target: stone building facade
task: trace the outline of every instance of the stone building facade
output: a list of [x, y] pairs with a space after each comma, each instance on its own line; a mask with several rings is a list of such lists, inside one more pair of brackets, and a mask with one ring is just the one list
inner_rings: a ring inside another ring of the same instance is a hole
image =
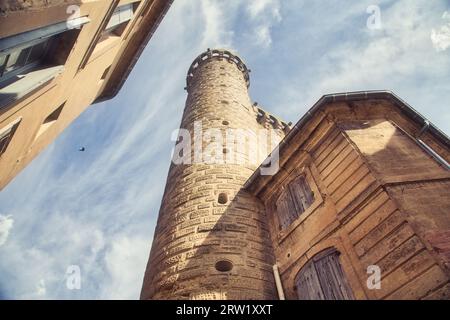
[[0, 190], [10, 181], [91, 104], [109, 99], [116, 95], [133, 67], [143, 49], [155, 31], [171, 4], [172, 0], [94, 0], [90, 1], [70, 0], [6, 0], [0, 2]]
[[[443, 133], [390, 91], [349, 93], [324, 96], [293, 129], [280, 144], [280, 171], [273, 176], [263, 177], [256, 172], [246, 183], [245, 189], [264, 203], [274, 251], [286, 299], [450, 299], [450, 165], [450, 141]], [[300, 208], [295, 207], [296, 200], [293, 194], [304, 196]]]
[[192, 160], [199, 141], [205, 147], [206, 142], [191, 134], [200, 120], [204, 129], [218, 128], [222, 137], [229, 128], [273, 129], [282, 140], [278, 145], [279, 170], [269, 175], [261, 174], [268, 161], [260, 166], [251, 163], [219, 163], [200, 161], [187, 164], [171, 164], [141, 294], [142, 299], [440, 299], [450, 299], [450, 142], [448, 137], [395, 95], [387, 91], [359, 92], [323, 96], [293, 128], [252, 104], [248, 95], [249, 71], [238, 57], [225, 50], [208, 50], [194, 61], [188, 73], [187, 86], [188, 95], [181, 126], [189, 131], [189, 147], [187, 157]]

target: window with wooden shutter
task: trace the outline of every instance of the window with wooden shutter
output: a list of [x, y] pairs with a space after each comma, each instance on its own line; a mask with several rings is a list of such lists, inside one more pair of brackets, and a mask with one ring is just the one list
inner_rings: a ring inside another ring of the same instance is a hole
[[318, 254], [314, 257], [301, 269], [296, 278], [295, 282], [298, 299], [303, 300], [353, 300], [354, 298], [352, 291], [347, 281], [339, 261], [339, 252], [333, 249], [329, 249]]
[[314, 195], [304, 176], [299, 176], [289, 183], [286, 188], [282, 191], [276, 203], [278, 218], [279, 216], [280, 229], [285, 229], [305, 211], [309, 208], [314, 201]]
[[276, 203], [277, 211], [279, 219], [280, 228], [283, 229], [290, 225], [290, 224], [294, 219], [295, 221], [295, 217], [291, 216], [295, 213], [295, 210], [292, 210], [289, 206], [290, 201], [289, 198], [289, 193], [284, 190], [283, 190]]
[[293, 203], [296, 209], [301, 213], [310, 207], [314, 200], [314, 197], [311, 189], [304, 176], [300, 176], [293, 180], [288, 186], [289, 191], [291, 195]]

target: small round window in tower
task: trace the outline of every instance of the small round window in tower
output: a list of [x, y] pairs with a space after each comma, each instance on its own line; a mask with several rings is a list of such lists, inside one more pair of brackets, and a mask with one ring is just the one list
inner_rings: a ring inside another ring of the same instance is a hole
[[227, 154], [229, 152], [228, 148], [223, 148], [223, 154]]
[[222, 124], [226, 126], [230, 125], [229, 124], [229, 122], [225, 120], [221, 122], [223, 123]]
[[221, 204], [226, 204], [228, 201], [228, 194], [226, 193], [220, 193], [218, 197], [218, 203]]
[[217, 262], [216, 261], [215, 267], [217, 271], [222, 272], [228, 272], [232, 270], [233, 268], [233, 263], [230, 261], [226, 260], [222, 260]]

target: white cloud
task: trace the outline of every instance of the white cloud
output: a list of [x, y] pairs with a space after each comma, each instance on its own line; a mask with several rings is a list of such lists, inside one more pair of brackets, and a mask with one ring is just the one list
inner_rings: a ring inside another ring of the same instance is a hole
[[146, 237], [132, 237], [122, 236], [114, 239], [111, 247], [106, 254], [105, 258], [107, 271], [111, 278], [103, 290], [104, 297], [110, 299], [138, 299], [140, 294], [140, 285], [142, 282], [151, 244]]
[[266, 12], [276, 20], [281, 22], [281, 17], [279, 5], [280, 7], [280, 5], [278, 0], [250, 0], [252, 1], [248, 1], [247, 11], [248, 10], [250, 17], [250, 18], [255, 19]]
[[[430, 43], [429, 35], [436, 18], [435, 8], [425, 0], [417, 0], [414, 5], [410, 5], [410, 1], [404, 0], [395, 2], [390, 6], [382, 9], [383, 30], [367, 30], [365, 23], [366, 13], [363, 5], [360, 12], [354, 10], [338, 12], [331, 17], [343, 21], [360, 21], [360, 25], [352, 25], [358, 32], [358, 36], [350, 37], [327, 43], [326, 51], [317, 54], [317, 59], [314, 65], [315, 70], [306, 82], [300, 72], [301, 78], [297, 78], [298, 84], [294, 78], [289, 79], [291, 84], [283, 86], [279, 94], [281, 109], [286, 113], [302, 114], [306, 109], [299, 110], [298, 104], [291, 101], [306, 101], [302, 105], [310, 106], [324, 94], [349, 91], [382, 89], [393, 90], [407, 100], [401, 89], [412, 95], [417, 95], [418, 90], [427, 91], [429, 99], [435, 95], [434, 89], [441, 84], [438, 79], [448, 73], [450, 66], [450, 60], [443, 55], [437, 56]], [[342, 36], [342, 29], [332, 30], [326, 25], [322, 26], [318, 24], [309, 27], [318, 35], [322, 35], [329, 41]], [[434, 79], [432, 86], [416, 83], [417, 79]], [[328, 15], [322, 19], [327, 20]]]
[[255, 35], [254, 33], [256, 43], [264, 47], [268, 47], [272, 44], [272, 40], [269, 27], [264, 25], [262, 25], [255, 28]]
[[14, 219], [9, 214], [8, 216], [2, 215], [0, 213], [0, 246], [1, 246], [6, 243], [7, 240], [10, 232], [12, 228], [14, 223]]
[[444, 25], [439, 29], [438, 30], [432, 29], [431, 34], [431, 40], [436, 51], [439, 52], [447, 50], [450, 46], [450, 13], [446, 11], [441, 18], [446, 19], [449, 21], [446, 25]]
[[252, 24], [250, 29], [254, 30], [249, 35], [254, 44], [263, 48], [267, 48], [271, 46], [272, 42], [271, 28], [282, 21], [282, 16], [280, 12], [280, 4], [279, 0], [253, 0], [247, 2], [246, 11]]
[[[232, 43], [233, 35], [231, 23], [234, 17], [228, 13], [234, 12], [238, 3], [234, 1], [228, 1], [220, 2], [209, 0], [202, 0], [200, 6], [204, 21], [203, 30], [203, 38], [201, 44], [201, 50], [205, 50], [207, 47], [216, 48], [214, 47], [228, 48], [232, 47]], [[188, 1], [188, 3], [192, 3], [194, 1]]]
[[46, 294], [46, 289], [45, 280], [43, 279], [41, 279], [38, 284], [37, 286], [36, 295], [40, 297], [44, 297]]

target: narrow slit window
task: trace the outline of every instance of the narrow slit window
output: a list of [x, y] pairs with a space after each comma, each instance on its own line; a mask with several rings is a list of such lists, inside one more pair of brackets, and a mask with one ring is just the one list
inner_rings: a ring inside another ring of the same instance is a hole
[[101, 80], [105, 80], [110, 70], [111, 66], [110, 66], [106, 68], [103, 73], [101, 77]]
[[65, 103], [64, 103], [61, 105], [45, 118], [45, 119], [41, 125], [35, 139], [36, 139], [40, 136], [52, 126], [58, 119], [63, 109]]

